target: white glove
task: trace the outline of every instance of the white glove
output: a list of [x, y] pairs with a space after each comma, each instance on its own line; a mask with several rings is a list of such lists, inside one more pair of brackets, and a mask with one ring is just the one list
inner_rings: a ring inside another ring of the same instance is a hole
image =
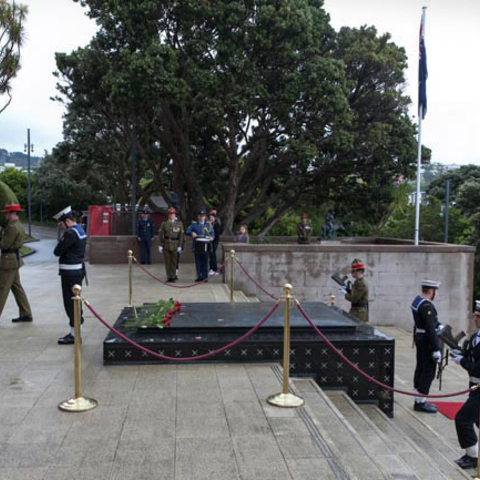
[[348, 293], [346, 288], [344, 287], [340, 287], [340, 291], [345, 295]]
[[451, 354], [452, 358], [454, 356], [461, 356], [462, 354], [462, 350], [458, 349], [454, 349], [452, 351], [451, 349]]
[[440, 351], [435, 351], [433, 352], [432, 353], [432, 359], [434, 360], [438, 363], [440, 363], [442, 358], [442, 355]]
[[438, 333], [440, 332], [445, 328], [443, 324], [439, 323], [435, 330], [437, 334]]
[[463, 359], [463, 356], [461, 355], [452, 355], [452, 359], [455, 363], [460, 364], [462, 359]]
[[182, 252], [182, 248], [180, 247], [178, 247], [177, 250], [178, 253], [181, 253]]
[[163, 253], [163, 246], [160, 246], [158, 247], [159, 253]]

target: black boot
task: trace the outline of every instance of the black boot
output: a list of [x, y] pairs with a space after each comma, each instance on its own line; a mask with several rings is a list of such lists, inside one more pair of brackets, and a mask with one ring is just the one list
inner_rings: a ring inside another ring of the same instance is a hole
[[472, 469], [477, 468], [478, 458], [474, 458], [467, 455], [465, 455], [465, 456], [455, 461], [460, 468], [465, 469]]
[[28, 322], [32, 322], [33, 320], [32, 316], [30, 315], [26, 315], [24, 316], [20, 316], [16, 318], [12, 319], [12, 323]]
[[425, 401], [426, 402], [415, 402], [414, 405], [414, 410], [426, 413], [437, 413], [437, 407], [429, 402]]
[[75, 337], [69, 333], [63, 337], [60, 337], [58, 340], [58, 344], [61, 345], [69, 345], [74, 344], [75, 340]]

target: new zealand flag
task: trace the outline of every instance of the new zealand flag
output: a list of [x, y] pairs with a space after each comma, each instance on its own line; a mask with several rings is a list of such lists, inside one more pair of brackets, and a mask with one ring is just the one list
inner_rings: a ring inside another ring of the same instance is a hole
[[422, 15], [422, 19], [420, 28], [419, 49], [419, 117], [421, 113], [421, 118], [424, 119], [427, 111], [427, 102], [426, 85], [426, 81], [428, 76], [426, 52], [424, 34], [424, 15]]

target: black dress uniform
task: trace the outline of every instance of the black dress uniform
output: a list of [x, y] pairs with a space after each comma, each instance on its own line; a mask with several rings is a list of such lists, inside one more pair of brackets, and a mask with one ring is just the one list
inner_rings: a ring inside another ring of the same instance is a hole
[[[154, 225], [150, 217], [145, 219], [140, 219], [137, 224], [137, 236], [139, 240], [140, 244], [141, 256], [141, 264], [151, 264], [151, 250], [152, 240], [154, 236]], [[148, 211], [143, 211], [142, 214], [148, 214]]]
[[[477, 446], [478, 439], [474, 428], [474, 424], [479, 425], [480, 393], [480, 388], [471, 392], [467, 400], [457, 414], [455, 418], [455, 424], [459, 443], [461, 447], [466, 450], [466, 454], [455, 462], [462, 468], [475, 468], [477, 464], [478, 453]], [[454, 361], [462, 366], [469, 373], [469, 388], [480, 384], [480, 329], [476, 333], [471, 336], [468, 343], [462, 350], [458, 355], [452, 354]], [[480, 314], [480, 302], [476, 302], [476, 315]]]
[[[87, 238], [87, 236], [81, 225], [75, 224], [65, 231], [60, 241], [54, 251], [54, 255], [59, 257], [59, 273], [61, 280], [64, 308], [69, 320], [69, 324], [71, 328], [71, 333], [66, 336], [59, 339], [59, 344], [68, 344], [73, 343], [73, 339], [72, 330], [74, 326], [74, 306], [72, 289], [74, 285], [81, 285], [85, 276], [85, 266], [84, 261]], [[71, 211], [65, 210], [57, 219], [61, 221], [71, 217]], [[80, 323], [84, 322], [83, 315]]]
[[[437, 332], [441, 325], [438, 321], [438, 316], [437, 311], [432, 301], [419, 295], [414, 300], [411, 306], [415, 325], [414, 330], [414, 341], [416, 348], [416, 367], [414, 375], [414, 388], [421, 394], [428, 395], [436, 372], [437, 360], [432, 356], [440, 354], [440, 344], [437, 336]], [[423, 398], [417, 398], [415, 404], [415, 409], [421, 411], [432, 413], [437, 411], [436, 407], [428, 402]], [[431, 285], [425, 285], [423, 281], [421, 286], [427, 286], [430, 288], [439, 288], [437, 282], [427, 282]]]

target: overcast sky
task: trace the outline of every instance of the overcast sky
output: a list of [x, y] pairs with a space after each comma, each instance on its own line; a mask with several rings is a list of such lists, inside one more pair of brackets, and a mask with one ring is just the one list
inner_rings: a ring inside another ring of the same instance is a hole
[[[379, 33], [390, 32], [394, 42], [406, 49], [409, 60], [407, 92], [414, 101], [410, 114], [416, 115], [418, 65], [418, 36], [422, 5], [427, 7], [426, 42], [429, 76], [427, 87], [428, 113], [423, 124], [423, 143], [433, 149], [433, 160], [445, 163], [480, 163], [480, 100], [478, 48], [480, 44], [480, 0], [357, 0], [325, 0], [325, 7], [331, 16], [332, 25], [337, 29], [344, 25], [356, 27], [363, 25], [375, 25]], [[50, 97], [55, 95], [55, 79], [52, 74], [55, 69], [54, 52], [67, 52], [86, 44], [95, 33], [96, 25], [86, 17], [82, 8], [71, 0], [22, 0], [29, 8], [28, 21], [26, 25], [26, 39], [22, 57], [22, 69], [13, 84], [13, 102], [0, 117], [0, 146], [11, 151], [22, 151], [26, 138], [26, 130], [29, 126], [36, 153], [42, 153], [44, 149], [50, 150], [62, 137], [62, 106], [51, 101]]]

